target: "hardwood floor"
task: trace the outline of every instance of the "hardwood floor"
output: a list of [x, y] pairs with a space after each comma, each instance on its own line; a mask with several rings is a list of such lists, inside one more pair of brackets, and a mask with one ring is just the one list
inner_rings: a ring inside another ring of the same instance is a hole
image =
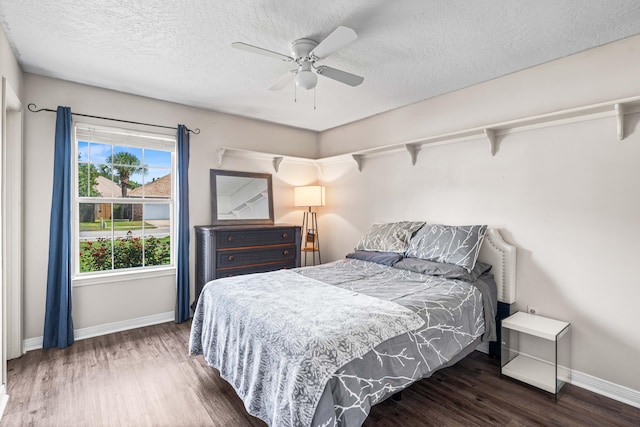
[[[207, 366], [202, 357], [190, 357], [187, 351], [190, 323], [178, 324], [168, 323], [80, 341], [63, 350], [32, 351], [8, 364], [8, 391], [10, 399], [0, 426], [226, 426], [266, 426], [263, 422], [247, 414], [241, 401], [230, 386], [220, 378], [216, 370]], [[640, 426], [640, 410], [570, 385], [566, 385], [557, 404], [549, 394], [501, 376], [497, 362], [477, 351], [453, 367], [443, 370], [405, 390], [400, 401], [390, 399], [373, 407], [365, 427], [402, 426], [583, 426]]]

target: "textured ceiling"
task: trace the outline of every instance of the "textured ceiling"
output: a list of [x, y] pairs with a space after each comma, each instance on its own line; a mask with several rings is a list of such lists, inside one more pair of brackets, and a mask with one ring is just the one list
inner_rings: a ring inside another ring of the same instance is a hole
[[[0, 19], [20, 65], [27, 72], [317, 131], [325, 130], [617, 40], [640, 33], [640, 3], [636, 0], [392, 0], [237, 0], [233, 1], [177, 0], [55, 0], [0, 0]], [[314, 91], [298, 91], [295, 103], [293, 84], [278, 93], [267, 89], [293, 67], [283, 61], [230, 48], [235, 40], [289, 55], [289, 42], [302, 37], [321, 40], [340, 24], [351, 27], [360, 35], [356, 41], [326, 59], [321, 63], [365, 77], [364, 83], [354, 88], [319, 76], [314, 111]]]

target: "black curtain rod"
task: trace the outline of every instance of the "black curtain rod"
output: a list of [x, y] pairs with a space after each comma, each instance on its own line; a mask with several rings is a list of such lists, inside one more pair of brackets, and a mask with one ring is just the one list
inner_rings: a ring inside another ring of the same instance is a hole
[[[132, 124], [149, 126], [168, 129], [178, 130], [174, 127], [152, 124], [139, 122], [111, 118], [85, 114], [75, 113], [72, 112], [72, 115], [93, 118], [101, 119], [119, 122]], [[46, 108], [37, 109], [36, 104], [32, 103], [28, 103], [28, 110], [32, 112], [39, 112], [43, 111], [52, 112], [57, 112], [57, 110], [50, 109]], [[187, 128], [187, 131], [196, 134], [200, 133], [199, 127], [194, 130]]]

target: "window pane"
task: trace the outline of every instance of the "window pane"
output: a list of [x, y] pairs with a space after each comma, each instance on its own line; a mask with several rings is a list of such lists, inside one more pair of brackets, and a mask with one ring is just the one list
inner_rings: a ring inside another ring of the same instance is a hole
[[111, 219], [112, 215], [111, 210], [111, 204], [107, 203], [79, 203], [79, 223], [80, 239], [103, 237], [111, 237]]
[[89, 169], [89, 174], [92, 180], [95, 184], [93, 188], [94, 190], [91, 195], [93, 197], [117, 197], [120, 192], [120, 188], [118, 184], [113, 181], [109, 166], [103, 165], [96, 165], [90, 164]]
[[130, 268], [143, 266], [142, 255], [143, 251], [142, 244], [142, 240], [139, 236], [134, 235], [132, 231], [129, 231], [123, 236], [116, 237], [114, 244], [114, 269]]
[[[131, 227], [135, 227], [135, 224], [133, 223], [134, 217], [135, 212], [132, 204], [114, 204], [113, 207], [114, 231], [127, 231], [131, 230]], [[140, 228], [140, 223], [138, 223], [138, 228]]]
[[89, 160], [89, 143], [85, 141], [78, 141], [78, 159], [76, 159], [80, 162], [88, 162]]
[[114, 154], [113, 161], [113, 165], [125, 165], [142, 166], [142, 149], [138, 148], [123, 146], [114, 146], [113, 149]]
[[89, 195], [90, 189], [89, 167], [89, 163], [79, 163], [77, 170], [78, 177], [77, 175], [78, 189], [78, 196], [82, 197], [86, 197]]
[[142, 183], [142, 168], [141, 163], [142, 153], [142, 149], [130, 147], [116, 146], [114, 149], [114, 154], [112, 164], [113, 173], [120, 186], [119, 192], [115, 197], [128, 197], [129, 190], [136, 187]]
[[[133, 172], [129, 178], [129, 180], [126, 197], [137, 198], [142, 198], [143, 196], [143, 170], [142, 168]], [[118, 196], [122, 196], [120, 193]]]
[[145, 182], [144, 189], [144, 197], [165, 198], [169, 199], [172, 195], [172, 177], [170, 169], [165, 169], [145, 168], [145, 174], [144, 178]]
[[113, 212], [114, 214], [113, 231], [114, 239], [114, 269], [138, 267], [142, 266], [142, 254], [143, 252], [141, 236], [143, 235], [142, 210], [142, 205], [136, 204], [114, 204]]
[[144, 204], [144, 237], [145, 265], [149, 266], [160, 265], [169, 265], [171, 262], [171, 257], [170, 214], [171, 210], [169, 204]]
[[144, 165], [148, 167], [154, 168], [158, 168], [171, 169], [171, 152], [165, 151], [144, 149]]
[[106, 204], [80, 203], [79, 205], [79, 262], [80, 272], [85, 272], [111, 270], [112, 266], [111, 213], [111, 204]]
[[80, 242], [80, 272], [88, 272], [110, 270], [112, 269], [112, 240], [105, 238], [98, 238]]
[[95, 164], [103, 164], [110, 163], [112, 154], [112, 146], [107, 144], [103, 144], [91, 142], [89, 145], [89, 162]]

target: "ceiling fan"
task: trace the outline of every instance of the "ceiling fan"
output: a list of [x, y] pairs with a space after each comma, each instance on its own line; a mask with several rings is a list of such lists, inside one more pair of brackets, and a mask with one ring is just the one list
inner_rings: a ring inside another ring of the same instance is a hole
[[338, 69], [322, 65], [315, 66], [317, 62], [322, 60], [331, 54], [344, 47], [356, 40], [357, 34], [353, 29], [343, 26], [339, 26], [320, 43], [314, 40], [305, 38], [297, 39], [290, 44], [291, 56], [286, 55], [266, 49], [240, 42], [231, 43], [233, 47], [239, 49], [272, 57], [287, 62], [295, 62], [298, 67], [285, 75], [268, 89], [273, 90], [281, 90], [294, 80], [296, 87], [307, 90], [315, 88], [317, 84], [317, 74], [351, 86], [357, 86], [363, 82], [364, 78]]

